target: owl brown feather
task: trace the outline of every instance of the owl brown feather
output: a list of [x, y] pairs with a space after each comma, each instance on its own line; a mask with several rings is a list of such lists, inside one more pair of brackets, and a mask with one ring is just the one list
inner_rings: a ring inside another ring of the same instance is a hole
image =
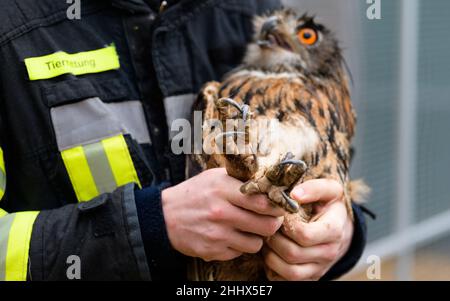
[[[306, 15], [300, 17], [292, 10], [282, 10], [266, 16], [255, 18], [255, 40], [249, 46], [242, 65], [227, 75], [222, 82], [207, 83], [199, 95], [195, 110], [203, 111], [203, 121], [218, 120], [224, 126], [227, 120], [235, 121], [232, 132], [209, 141], [209, 146], [213, 148], [219, 143], [226, 146], [231, 143], [237, 143], [238, 133], [243, 137], [244, 153], [232, 148], [232, 153], [215, 152], [193, 156], [192, 160], [202, 169], [225, 167], [230, 175], [246, 183], [240, 188], [243, 193], [265, 193], [274, 204], [281, 206], [288, 211], [285, 226], [289, 227], [289, 222], [297, 218], [307, 222], [314, 218], [314, 208], [292, 204], [293, 200], [288, 197], [289, 191], [294, 185], [310, 179], [323, 178], [338, 180], [344, 187], [344, 200], [351, 216], [351, 191], [349, 173], [351, 140], [355, 129], [355, 115], [351, 103], [347, 78], [340, 49], [336, 40], [331, 32]], [[207, 263], [196, 259], [191, 272], [191, 278], [201, 280], [252, 280], [265, 279], [264, 265], [260, 254], [246, 254], [232, 261]], [[213, 127], [203, 133], [205, 138], [217, 129]], [[251, 142], [249, 137], [256, 137], [256, 144]], [[238, 131], [238, 121], [244, 124]]]

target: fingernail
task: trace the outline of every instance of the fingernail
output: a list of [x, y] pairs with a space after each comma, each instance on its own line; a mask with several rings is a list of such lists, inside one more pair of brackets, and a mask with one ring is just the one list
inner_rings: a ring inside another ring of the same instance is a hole
[[293, 189], [291, 193], [291, 197], [297, 200], [300, 200], [305, 194], [305, 193], [304, 189], [300, 187], [297, 187]]

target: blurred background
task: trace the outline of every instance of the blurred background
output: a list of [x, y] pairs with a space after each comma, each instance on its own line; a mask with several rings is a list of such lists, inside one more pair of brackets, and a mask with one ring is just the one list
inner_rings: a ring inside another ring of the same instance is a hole
[[358, 116], [357, 136], [355, 140], [356, 153], [352, 168], [352, 178], [363, 177], [373, 190], [366, 206], [378, 215], [375, 221], [368, 218], [368, 246], [359, 264], [344, 280], [370, 280], [366, 273], [378, 257], [381, 261], [380, 280], [450, 280], [450, 57], [450, 0], [381, 0], [381, 19], [370, 20], [366, 14], [372, 0], [284, 0], [284, 4], [295, 8], [301, 12], [315, 13], [321, 22], [334, 30], [340, 40], [353, 76], [352, 97]]

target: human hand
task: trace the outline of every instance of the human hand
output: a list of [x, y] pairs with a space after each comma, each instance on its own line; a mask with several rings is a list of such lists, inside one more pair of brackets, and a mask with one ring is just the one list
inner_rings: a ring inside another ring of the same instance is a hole
[[180, 252], [191, 257], [199, 257], [207, 261], [216, 260], [224, 261], [233, 259], [244, 253], [257, 253], [263, 245], [263, 237], [271, 236], [282, 226], [284, 210], [271, 204], [265, 195], [245, 196], [238, 190], [243, 183], [229, 176], [224, 168], [207, 170], [196, 176], [180, 184], [162, 191], [162, 206], [169, 239], [173, 247]]
[[296, 221], [291, 230], [283, 227], [282, 231], [277, 233], [268, 240], [266, 246], [262, 249], [266, 265], [267, 277], [271, 280], [290, 280], [294, 281], [307, 280], [318, 280], [348, 251], [353, 235], [353, 222], [342, 199], [343, 195], [343, 188], [337, 181], [325, 179], [309, 180], [297, 186], [291, 191], [291, 197], [295, 199], [301, 204], [315, 203], [315, 211], [320, 217], [315, 221], [308, 223]]

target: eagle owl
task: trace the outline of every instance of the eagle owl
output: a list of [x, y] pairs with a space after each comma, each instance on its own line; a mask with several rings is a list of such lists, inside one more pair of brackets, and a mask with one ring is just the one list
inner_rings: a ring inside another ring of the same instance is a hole
[[[316, 217], [313, 207], [301, 206], [288, 195], [295, 184], [311, 179], [327, 178], [339, 181], [344, 187], [344, 199], [351, 216], [351, 184], [349, 178], [350, 146], [355, 126], [355, 116], [350, 99], [348, 83], [341, 50], [332, 32], [308, 15], [299, 16], [295, 11], [285, 9], [263, 16], [259, 16], [254, 19], [255, 35], [240, 66], [225, 76], [222, 82], [210, 82], [204, 86], [193, 109], [202, 112], [204, 147], [210, 150], [191, 157], [188, 167], [191, 175], [201, 170], [219, 167], [226, 167], [228, 174], [244, 182], [240, 191], [245, 194], [265, 193], [273, 204], [283, 207], [286, 211], [285, 228], [295, 220], [310, 221]], [[247, 254], [227, 262], [206, 262], [195, 258], [189, 277], [194, 280], [256, 280], [265, 279], [264, 264], [260, 254]]]

